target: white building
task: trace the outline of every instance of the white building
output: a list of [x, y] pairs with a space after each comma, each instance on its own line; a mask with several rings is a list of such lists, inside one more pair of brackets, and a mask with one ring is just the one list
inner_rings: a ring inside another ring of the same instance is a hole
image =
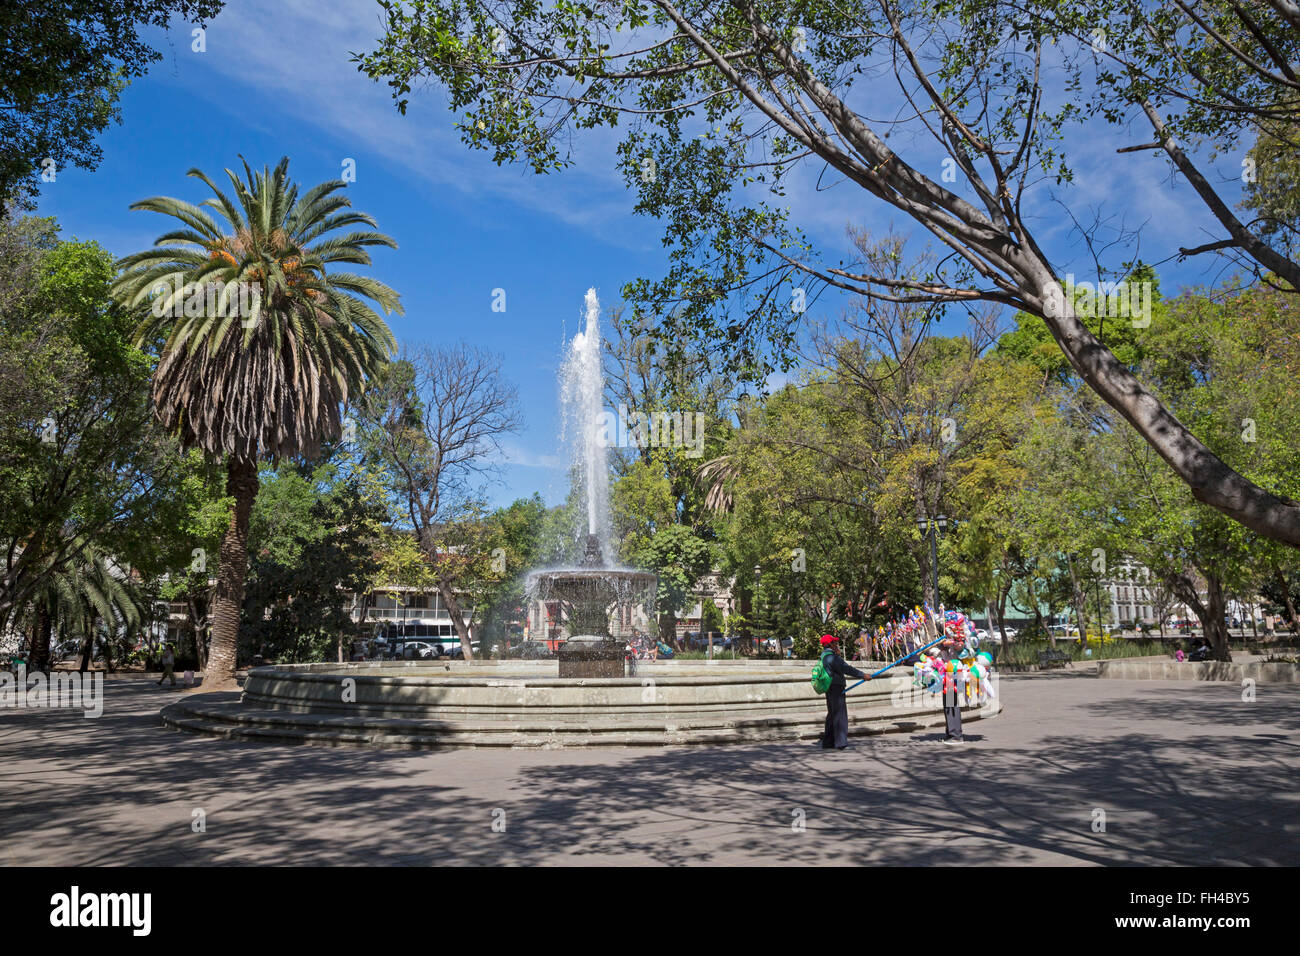
[[[369, 605], [365, 611], [365, 623], [373, 625], [374, 636], [418, 638], [455, 638], [456, 632], [452, 617], [436, 589], [424, 589], [402, 586], [393, 586], [373, 590], [370, 595]], [[473, 640], [474, 634], [471, 625], [473, 609], [468, 603], [461, 607], [462, 618]], [[361, 620], [361, 600], [354, 594], [351, 609], [351, 616], [354, 623]]]
[[1157, 618], [1162, 604], [1166, 605], [1164, 617], [1168, 619], [1171, 609], [1162, 589], [1151, 578], [1151, 572], [1145, 565], [1126, 559], [1111, 568], [1112, 576], [1101, 583], [1108, 597], [1108, 620], [1113, 624], [1125, 624], [1140, 623], [1158, 628]]
[[[1111, 566], [1112, 576], [1100, 583], [1105, 593], [1103, 608], [1108, 604], [1108, 621], [1112, 624], [1130, 625], [1140, 623], [1158, 629], [1160, 618], [1167, 622], [1174, 619], [1196, 619], [1196, 615], [1187, 604], [1179, 600], [1153, 577], [1149, 569], [1140, 563], [1127, 558]], [[1253, 606], [1248, 606], [1231, 597], [1226, 603], [1226, 615], [1230, 621], [1235, 619], [1248, 623], [1252, 613], [1258, 622], [1264, 619], [1257, 599]], [[1206, 590], [1198, 585], [1198, 596], [1204, 601]]]

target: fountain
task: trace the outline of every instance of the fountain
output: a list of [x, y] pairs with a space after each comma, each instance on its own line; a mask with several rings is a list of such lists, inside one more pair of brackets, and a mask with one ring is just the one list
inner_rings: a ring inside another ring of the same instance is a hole
[[[624, 676], [625, 645], [610, 628], [610, 613], [648, 603], [658, 582], [654, 574], [617, 566], [611, 560], [608, 462], [599, 431], [603, 407], [599, 305], [593, 289], [586, 294], [586, 327], [572, 340], [561, 374], [566, 436], [570, 443], [585, 521], [579, 537], [586, 547], [576, 566], [534, 570], [527, 578], [527, 592], [532, 599], [559, 601], [571, 632], [554, 662], [519, 659], [471, 661], [372, 661], [261, 666], [250, 669], [241, 693], [202, 693], [171, 702], [161, 712], [162, 723], [177, 730], [234, 739], [337, 746], [401, 748], [553, 747], [703, 745], [780, 740], [809, 742], [823, 731], [825, 704], [809, 685], [809, 661], [775, 660], [641, 661], [635, 677]], [[848, 701], [851, 736], [942, 728], [945, 718], [936, 695], [907, 693], [910, 676], [900, 683], [880, 679], [854, 691]], [[1001, 705], [996, 700], [963, 713], [964, 722], [996, 714]]]
[[571, 635], [558, 650], [560, 678], [607, 678], [624, 676], [626, 646], [609, 632], [610, 610], [627, 608], [650, 597], [658, 580], [653, 573], [611, 566], [606, 560], [610, 532], [607, 448], [601, 439], [604, 381], [602, 365], [598, 299], [594, 287], [585, 296], [585, 328], [573, 338], [561, 370], [563, 419], [581, 499], [586, 520], [585, 551], [580, 567], [536, 570], [529, 575], [525, 593], [533, 600], [558, 600], [567, 612]]

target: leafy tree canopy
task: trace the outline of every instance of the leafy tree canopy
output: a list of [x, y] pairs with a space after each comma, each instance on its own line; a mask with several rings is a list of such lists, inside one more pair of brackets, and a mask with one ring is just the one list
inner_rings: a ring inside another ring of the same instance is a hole
[[119, 119], [118, 97], [126, 84], [163, 56], [140, 35], [149, 27], [166, 28], [175, 17], [194, 22], [207, 22], [221, 10], [224, 0], [5, 0], [0, 10], [0, 142], [0, 206], [33, 191], [39, 179], [71, 166], [94, 169], [102, 157], [94, 138], [110, 123]]

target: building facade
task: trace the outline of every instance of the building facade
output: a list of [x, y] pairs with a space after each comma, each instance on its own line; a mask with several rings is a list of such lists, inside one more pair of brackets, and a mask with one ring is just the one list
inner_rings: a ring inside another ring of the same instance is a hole
[[[356, 623], [361, 623], [364, 603], [364, 621], [374, 637], [449, 638], [456, 636], [454, 621], [437, 590], [400, 586], [392, 586], [373, 590], [365, 603], [359, 595], [352, 595], [351, 618]], [[461, 609], [463, 620], [473, 641], [475, 637], [472, 623], [473, 607], [466, 604]]]
[[[1103, 608], [1107, 613], [1107, 621], [1112, 625], [1121, 625], [1129, 628], [1138, 625], [1159, 629], [1161, 621], [1195, 620], [1196, 616], [1193, 610], [1164, 587], [1143, 564], [1126, 558], [1111, 567], [1112, 575], [1101, 583]], [[1226, 603], [1226, 613], [1230, 623], [1235, 621], [1248, 626], [1252, 618], [1259, 623], [1265, 619], [1258, 606], [1262, 603], [1257, 597], [1253, 603], [1245, 603], [1230, 597]], [[1204, 601], [1207, 594], [1202, 582], [1197, 581], [1198, 598]]]

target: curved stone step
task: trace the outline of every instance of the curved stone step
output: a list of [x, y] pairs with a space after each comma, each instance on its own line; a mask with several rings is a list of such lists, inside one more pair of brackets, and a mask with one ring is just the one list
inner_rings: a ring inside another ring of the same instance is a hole
[[[813, 739], [821, 734], [825, 711], [761, 716], [647, 720], [644, 715], [588, 721], [547, 721], [530, 714], [516, 719], [457, 721], [355, 716], [254, 709], [232, 701], [205, 701], [193, 698], [172, 703], [161, 711], [164, 724], [174, 729], [224, 738], [313, 745], [421, 749], [496, 747], [511, 748], [630, 747], [748, 743], [760, 741]], [[855, 737], [943, 726], [942, 710], [880, 710], [869, 714], [860, 711], [850, 716], [849, 735]], [[964, 710], [963, 719], [969, 721], [997, 713], [996, 701], [992, 706]]]
[[[405, 719], [452, 717], [458, 720], [486, 719], [519, 716], [580, 720], [584, 717], [594, 719], [609, 714], [609, 707], [528, 705], [512, 709], [499, 705], [449, 705], [403, 704], [391, 701], [366, 701], [348, 704], [317, 699], [294, 700], [281, 696], [270, 696], [246, 691], [241, 699], [245, 705], [257, 709], [269, 709], [299, 712]], [[618, 711], [624, 715], [654, 717], [680, 716], [700, 718], [748, 713], [797, 713], [822, 707], [817, 698], [785, 700], [727, 700], [687, 704], [645, 703], [619, 705]], [[852, 694], [849, 700], [850, 713], [888, 705], [891, 699], [888, 691], [869, 694]]]

